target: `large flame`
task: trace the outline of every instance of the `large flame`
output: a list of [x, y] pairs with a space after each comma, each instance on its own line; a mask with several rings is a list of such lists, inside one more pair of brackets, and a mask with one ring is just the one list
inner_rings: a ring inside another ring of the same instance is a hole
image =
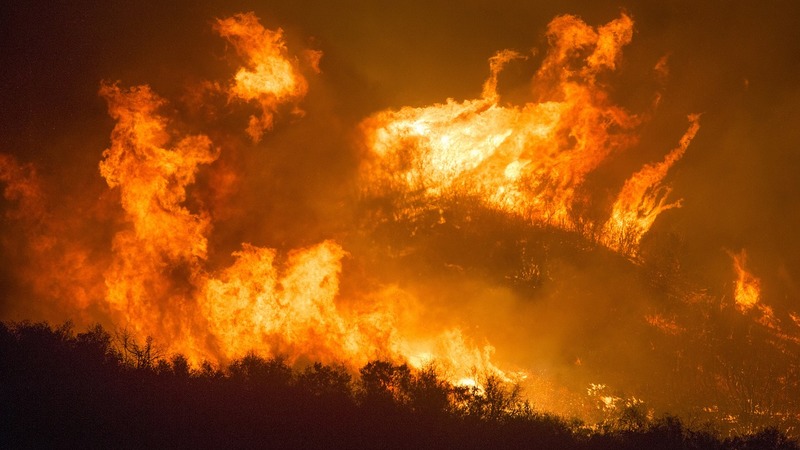
[[242, 251], [236, 253], [237, 261], [217, 278], [208, 279], [202, 291], [200, 309], [208, 324], [208, 330], [216, 339], [221, 351], [228, 358], [237, 357], [254, 348], [263, 348], [292, 355], [303, 355], [325, 361], [340, 361], [355, 365], [366, 363], [370, 358], [399, 356], [392, 351], [392, 341], [395, 337], [394, 322], [388, 308], [371, 314], [347, 314], [337, 308], [336, 299], [344, 250], [333, 241], [326, 241], [317, 246], [291, 252], [281, 272], [275, 261], [276, 254], [274, 250], [245, 245]]
[[[18, 203], [19, 216], [37, 225], [28, 228], [38, 261], [48, 261], [47, 275], [31, 276], [51, 296], [70, 296], [80, 310], [99, 309], [117, 325], [141, 336], [150, 335], [170, 352], [181, 352], [195, 362], [207, 357], [223, 363], [252, 350], [325, 361], [343, 361], [355, 367], [377, 357], [404, 360], [418, 367], [433, 362], [444, 366], [451, 380], [475, 380], [476, 371], [506, 375], [491, 360], [494, 348], [476, 344], [458, 327], [431, 328], [415, 316], [399, 312], [418, 302], [411, 294], [390, 286], [343, 300], [339, 291], [342, 262], [349, 253], [333, 239], [283, 254], [273, 249], [243, 243], [229, 268], [211, 269], [208, 260], [212, 215], [202, 209], [205, 201], [186, 202], [197, 175], [223, 152], [205, 135], [183, 135], [166, 114], [168, 102], [146, 85], [128, 87], [104, 81], [99, 90], [116, 122], [99, 168], [109, 187], [117, 191], [122, 209], [122, 227], [113, 235], [111, 257], [96, 259], [78, 243], [58, 243], [63, 230], [50, 224], [33, 168], [19, 165], [9, 158], [0, 159], [0, 178], [6, 183], [5, 196]], [[539, 100], [517, 106], [502, 103], [497, 79], [504, 66], [524, 56], [508, 49], [490, 58], [490, 74], [478, 99], [376, 113], [361, 124], [369, 151], [362, 178], [367, 193], [414, 192], [435, 204], [435, 199], [454, 193], [475, 196], [492, 208], [571, 230], [584, 222], [577, 205], [585, 178], [612, 155], [635, 145], [641, 118], [612, 103], [599, 76], [616, 68], [623, 47], [632, 39], [633, 21], [626, 15], [595, 29], [572, 15], [553, 19], [546, 32], [551, 46], [533, 83], [533, 93]], [[319, 51], [289, 52], [281, 30], [266, 30], [252, 12], [215, 21], [214, 30], [231, 44], [243, 62], [225, 89], [230, 99], [255, 103], [261, 111], [251, 117], [246, 131], [254, 142], [262, 138], [286, 104], [292, 114], [308, 89], [302, 64], [318, 72]], [[635, 244], [661, 211], [677, 205], [664, 200], [669, 188], [659, 187], [667, 171], [682, 155], [698, 128], [695, 116], [679, 147], [661, 163], [643, 168], [624, 185], [600, 241], [615, 250], [635, 255], [635, 246], [628, 248], [611, 238], [618, 224], [635, 217]]]
[[[633, 31], [633, 21], [625, 14], [596, 30], [574, 16], [560, 16], [550, 23], [547, 34], [551, 47], [534, 80], [532, 94], [542, 100], [518, 106], [502, 104], [497, 90], [498, 74], [506, 63], [522, 56], [510, 50], [501, 51], [490, 59], [490, 78], [485, 82], [481, 98], [458, 102], [449, 98], [444, 104], [379, 112], [364, 122], [363, 126], [371, 158], [364, 166], [365, 189], [370, 195], [397, 192], [420, 195], [430, 201], [452, 194], [477, 197], [490, 207], [522, 216], [534, 221], [568, 229], [584, 228], [587, 221], [580, 210], [578, 191], [590, 174], [612, 155], [628, 148], [637, 142], [636, 129], [643, 119], [612, 103], [598, 76], [615, 69], [623, 46], [630, 42]], [[646, 233], [659, 213], [680, 203], [666, 203], [668, 188], [658, 187], [666, 172], [683, 154], [699, 126], [697, 115], [691, 117], [691, 126], [676, 149], [660, 164], [645, 167], [626, 183], [613, 207], [613, 211], [598, 240], [616, 250], [633, 255], [641, 236]], [[633, 235], [627, 238], [635, 245], [623, 245], [619, 234]]]
[[119, 188], [123, 210], [131, 227], [117, 233], [113, 242], [114, 259], [105, 276], [107, 289], [106, 301], [112, 310], [120, 313], [124, 323], [130, 325], [136, 333], [162, 336], [161, 330], [172, 330], [165, 337], [172, 342], [184, 335], [188, 317], [164, 313], [163, 308], [178, 310], [187, 302], [186, 295], [191, 292], [200, 263], [206, 256], [208, 218], [188, 211], [182, 204], [186, 197], [186, 186], [192, 183], [200, 165], [212, 162], [216, 157], [207, 136], [193, 136], [182, 138], [171, 148], [164, 148], [172, 140], [167, 129], [167, 120], [156, 112], [165, 102], [146, 85], [125, 90], [116, 85], [104, 84], [99, 93], [108, 100], [109, 114], [118, 121], [112, 133], [112, 144], [104, 153], [104, 159], [100, 164], [100, 172], [112, 188]]
[[[105, 274], [105, 304], [117, 323], [138, 335], [150, 335], [172, 352], [181, 352], [197, 363], [204, 357], [226, 362], [252, 351], [331, 362], [338, 361], [357, 367], [377, 358], [405, 360], [416, 366], [436, 362], [446, 367], [454, 380], [464, 378], [476, 371], [504, 374], [489, 361], [493, 348], [470, 346], [458, 328], [420, 335], [402, 331], [393, 307], [404, 293], [390, 289], [372, 294], [361, 309], [346, 310], [337, 304], [342, 259], [348, 254], [333, 240], [291, 252], [281, 259], [276, 250], [245, 244], [234, 255], [234, 264], [218, 273], [209, 272], [207, 261], [210, 215], [202, 211], [191, 212], [186, 205], [187, 188], [194, 183], [198, 171], [218, 158], [219, 152], [206, 135], [177, 136], [161, 112], [167, 103], [146, 85], [126, 88], [104, 82], [99, 93], [107, 100], [109, 113], [117, 122], [99, 170], [111, 188], [118, 189], [127, 224], [113, 239], [113, 259]], [[240, 68], [230, 92], [247, 100], [257, 100], [263, 109], [261, 118], [251, 118], [249, 133], [256, 141], [270, 125], [280, 103], [295, 101], [306, 89], [306, 81], [296, 72], [278, 32], [263, 29], [254, 14], [242, 14], [217, 22], [220, 34], [235, 43], [238, 50], [250, 58], [252, 69]], [[19, 182], [6, 189], [9, 196], [27, 186]]]

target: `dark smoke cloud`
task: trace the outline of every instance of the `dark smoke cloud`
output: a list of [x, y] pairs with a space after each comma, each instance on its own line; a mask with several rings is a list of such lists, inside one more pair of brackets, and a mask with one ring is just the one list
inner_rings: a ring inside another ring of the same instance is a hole
[[[98, 93], [101, 80], [148, 85], [169, 100], [176, 126], [188, 133], [206, 133], [221, 149], [220, 159], [190, 188], [190, 205], [200, 201], [214, 216], [210, 263], [223, 267], [241, 242], [286, 249], [307, 246], [332, 237], [343, 241], [353, 256], [344, 270], [398, 284], [429, 302], [432, 317], [468, 326], [487, 337], [503, 358], [562, 376], [578, 388], [597, 374], [584, 367], [603, 362], [620, 369], [607, 377], [636, 391], [650, 371], [665, 368], [634, 356], [650, 351], [653, 332], [640, 319], [646, 313], [667, 303], [676, 285], [700, 286], [714, 296], [731, 300], [733, 273], [729, 252], [747, 248], [752, 272], [763, 279], [765, 302], [783, 311], [800, 311], [800, 2], [693, 1], [564, 2], [465, 1], [327, 2], [327, 1], [82, 2], [5, 1], [0, 5], [0, 151], [37, 166], [55, 217], [85, 216], [89, 220], [74, 231], [93, 251], [108, 248], [114, 228], [121, 222], [97, 167], [113, 124]], [[511, 48], [532, 56], [514, 63], [500, 77], [500, 93], [512, 99], [523, 95], [547, 46], [543, 30], [555, 15], [576, 14], [593, 26], [617, 18], [623, 10], [636, 21], [633, 42], [624, 51], [621, 69], [607, 80], [616, 101], [636, 112], [647, 110], [657, 89], [663, 91], [661, 103], [643, 130], [640, 145], [616, 159], [593, 182], [611, 194], [620, 187], [621, 178], [673, 148], [686, 127], [686, 114], [702, 112], [702, 129], [668, 179], [684, 206], [660, 216], [644, 243], [645, 267], [634, 269], [622, 258], [602, 252], [583, 254], [571, 236], [547, 236], [524, 225], [489, 216], [473, 230], [475, 212], [455, 210], [445, 225], [437, 228], [434, 221], [354, 230], [363, 226], [365, 208], [359, 201], [357, 123], [377, 110], [477, 97], [488, 73], [487, 59], [498, 50]], [[249, 141], [243, 130], [251, 110], [233, 107], [221, 96], [190, 100], [205, 80], [226, 83], [237, 67], [211, 25], [215, 18], [254, 10], [267, 28], [284, 27], [289, 48], [323, 51], [320, 75], [310, 75], [304, 118], [279, 115], [274, 129], [258, 145]], [[6, 246], [0, 260], [0, 317], [16, 318], [38, 309], [18, 306], [24, 290], [15, 274], [18, 246]], [[237, 183], [214, 199], [191, 198], [191, 190], [218, 189], [226, 173], [237, 173]], [[524, 264], [534, 260], [545, 268], [525, 284], [514, 282]], [[0, 226], [5, 239], [26, 239], [17, 226], [7, 219]], [[652, 67], [665, 55], [670, 72], [661, 87]], [[653, 287], [647, 270], [675, 272], [660, 287]], [[3, 200], [3, 214], [16, 207], [12, 200]], [[343, 291], [360, 289], [344, 279]]]

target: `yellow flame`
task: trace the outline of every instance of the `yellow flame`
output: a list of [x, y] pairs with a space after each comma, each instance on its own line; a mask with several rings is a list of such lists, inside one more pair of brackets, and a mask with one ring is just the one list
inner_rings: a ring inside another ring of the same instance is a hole
[[[210, 278], [205, 285], [200, 299], [202, 315], [207, 319], [209, 332], [214, 336], [226, 359], [237, 357], [254, 348], [266, 348], [274, 352], [292, 355], [303, 355], [327, 362], [339, 361], [355, 365], [365, 364], [369, 360], [391, 350], [390, 339], [394, 333], [392, 317], [388, 315], [348, 315], [339, 310], [335, 302], [344, 251], [336, 242], [326, 241], [318, 245], [291, 253], [281, 273], [276, 266], [274, 250], [245, 245], [242, 251], [236, 253], [237, 261], [217, 278]], [[376, 319], [384, 329], [375, 329]]]
[[206, 136], [192, 136], [181, 139], [171, 148], [166, 147], [171, 140], [167, 128], [167, 120], [156, 111], [166, 103], [146, 85], [125, 90], [114, 84], [103, 84], [99, 93], [108, 101], [109, 114], [118, 121], [112, 133], [112, 145], [104, 151], [100, 171], [110, 187], [119, 189], [123, 209], [130, 227], [117, 233], [113, 241], [114, 258], [105, 275], [107, 290], [106, 300], [113, 311], [123, 313], [135, 332], [155, 335], [154, 330], [162, 320], [178, 335], [181, 327], [179, 317], [163, 316], [160, 305], [184, 303], [182, 291], [191, 289], [198, 262], [205, 258], [207, 250], [206, 233], [210, 225], [207, 217], [189, 212], [182, 204], [186, 197], [186, 187], [193, 182], [199, 166], [213, 161], [217, 157]]

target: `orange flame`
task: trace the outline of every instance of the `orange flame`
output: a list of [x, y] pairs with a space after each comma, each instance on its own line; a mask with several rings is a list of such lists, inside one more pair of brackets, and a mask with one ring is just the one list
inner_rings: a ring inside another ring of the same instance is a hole
[[685, 329], [676, 322], [674, 318], [667, 318], [660, 314], [648, 314], [644, 316], [645, 321], [650, 325], [658, 329], [665, 334], [676, 336], [686, 331]]
[[[258, 103], [261, 108], [261, 116], [251, 115], [247, 132], [254, 142], [258, 142], [266, 131], [272, 128], [274, 115], [279, 105], [298, 101], [304, 97], [308, 89], [307, 82], [300, 72], [298, 60], [289, 57], [281, 29], [273, 30], [265, 29], [253, 11], [218, 20], [215, 29], [221, 36], [229, 41], [246, 61], [245, 66], [239, 69], [229, 90], [230, 97]], [[317, 71], [321, 52], [309, 51], [306, 56], [312, 69]], [[301, 110], [295, 109], [295, 113], [302, 114]]]
[[99, 92], [108, 102], [109, 114], [118, 121], [112, 133], [112, 145], [103, 153], [104, 159], [100, 164], [100, 172], [112, 188], [119, 187], [122, 207], [131, 227], [116, 234], [113, 241], [114, 258], [105, 275], [107, 290], [106, 300], [112, 310], [123, 314], [124, 323], [130, 323], [138, 333], [155, 335], [160, 322], [177, 321], [168, 325], [178, 328], [179, 317], [165, 316], [161, 310], [163, 305], [183, 304], [181, 291], [190, 289], [199, 261], [206, 257], [207, 243], [205, 235], [209, 226], [208, 218], [188, 211], [182, 204], [186, 197], [186, 187], [193, 182], [199, 165], [211, 163], [217, 157], [206, 136], [192, 136], [181, 139], [171, 148], [164, 147], [171, 141], [167, 128], [167, 120], [156, 112], [165, 102], [146, 85], [125, 90], [114, 84], [103, 84]]
[[[187, 191], [201, 169], [217, 160], [219, 152], [206, 135], [180, 136], [171, 128], [169, 119], [162, 114], [167, 102], [145, 85], [125, 89], [114, 83], [103, 83], [99, 91], [116, 123], [98, 169], [110, 188], [118, 191], [125, 224], [113, 237], [111, 261], [90, 262], [88, 251], [58, 248], [66, 256], [62, 263], [79, 269], [62, 271], [87, 290], [80, 298], [84, 308], [93, 302], [118, 325], [162, 342], [166, 351], [180, 352], [196, 363], [203, 357], [226, 362], [251, 350], [324, 361], [343, 361], [357, 367], [374, 358], [402, 359], [417, 367], [433, 362], [443, 365], [451, 380], [475, 380], [475, 372], [489, 372], [510, 378], [492, 362], [493, 346], [473, 344], [459, 328], [421, 331], [420, 319], [397, 314], [416, 299], [394, 287], [357, 298], [340, 299], [339, 284], [346, 250], [331, 240], [280, 256], [277, 251], [244, 243], [231, 266], [217, 272], [207, 268], [208, 238], [212, 225], [210, 214], [187, 207]], [[533, 93], [543, 100], [518, 106], [502, 104], [497, 79], [504, 66], [524, 56], [507, 49], [490, 58], [490, 74], [478, 99], [380, 112], [361, 123], [371, 155], [364, 168], [367, 192], [414, 192], [431, 201], [452, 191], [478, 197], [488, 206], [537, 221], [572, 229], [582, 219], [576, 215], [577, 192], [591, 172], [615, 153], [635, 145], [640, 118], [613, 104], [597, 76], [616, 68], [623, 47], [632, 39], [633, 21], [626, 15], [596, 29], [571, 16], [559, 16], [548, 26], [549, 51], [535, 79]], [[261, 112], [251, 117], [247, 133], [257, 142], [270, 127], [281, 105], [296, 105], [309, 90], [298, 59], [290, 57], [281, 30], [266, 30], [252, 12], [216, 21], [215, 30], [232, 44], [244, 61], [227, 90], [230, 98], [258, 104]], [[659, 164], [645, 167], [624, 185], [605, 233], [612, 233], [616, 218], [636, 211], [636, 244], [659, 213], [677, 205], [664, 202], [668, 190], [660, 184], [670, 166], [682, 156], [698, 127], [695, 115], [682, 143]], [[43, 196], [22, 167], [0, 157], [0, 180], [6, 183], [5, 195], [31, 210], [26, 215], [44, 218]], [[55, 249], [60, 230], [53, 228], [42, 231], [44, 249]], [[309, 52], [304, 59], [311, 68], [318, 71], [319, 52]], [[104, 291], [97, 295], [97, 274], [102, 272]], [[610, 247], [624, 252], [612, 239], [600, 240]], [[53, 278], [52, 283], [71, 284], [62, 278]]]
[[760, 280], [747, 271], [746, 266], [747, 253], [744, 249], [737, 254], [731, 254], [734, 263], [734, 267], [737, 277], [735, 285], [734, 296], [735, 301], [738, 308], [743, 311], [747, 311], [758, 304], [760, 299]]
[[371, 312], [345, 311], [336, 303], [342, 259], [347, 253], [334, 241], [326, 241], [315, 246], [290, 253], [282, 271], [275, 264], [276, 251], [245, 245], [242, 251], [236, 253], [237, 261], [217, 278], [208, 279], [199, 300], [201, 312], [208, 322], [208, 330], [215, 339], [224, 359], [234, 358], [253, 348], [268, 348], [274, 353], [287, 354], [294, 358], [300, 355], [327, 362], [338, 361], [357, 367], [377, 358], [403, 359], [416, 368], [434, 362], [447, 369], [455, 379], [464, 377], [474, 371], [504, 374], [489, 361], [493, 350], [490, 346], [478, 349], [469, 345], [459, 329], [447, 330], [428, 340], [419, 339], [402, 330], [394, 306], [404, 293], [390, 290], [379, 294]]
[[[328, 362], [335, 360], [356, 365], [363, 364], [388, 352], [394, 330], [391, 316], [380, 312], [374, 315], [349, 316], [338, 309], [335, 302], [344, 251], [336, 242], [326, 241], [313, 247], [291, 252], [281, 274], [276, 267], [274, 250], [245, 245], [242, 251], [236, 253], [237, 261], [217, 278], [209, 279], [203, 289], [200, 307], [202, 314], [208, 321], [208, 330], [214, 336], [226, 359], [237, 357], [252, 349], [266, 346], [274, 351], [296, 355], [303, 355]], [[376, 322], [382, 329], [375, 329]]]
[[[277, 251], [244, 243], [233, 264], [217, 274], [208, 272], [206, 259], [211, 219], [205, 211], [191, 212], [185, 205], [188, 189], [201, 167], [215, 161], [219, 154], [207, 136], [173, 136], [168, 120], [159, 112], [167, 104], [146, 85], [125, 89], [116, 84], [103, 83], [99, 93], [108, 101], [109, 114], [117, 121], [99, 170], [111, 188], [118, 189], [128, 227], [118, 232], [113, 239], [113, 259], [105, 274], [105, 304], [117, 323], [140, 335], [150, 335], [167, 346], [167, 351], [184, 353], [194, 363], [209, 357], [225, 363], [250, 351], [285, 355], [294, 360], [301, 357], [327, 362], [339, 361], [357, 367], [377, 358], [402, 359], [418, 366], [431, 362], [425, 355], [449, 368], [454, 379], [464, 378], [475, 370], [503, 373], [490, 362], [492, 347], [476, 348], [469, 345], [458, 329], [445, 331], [427, 340], [402, 328], [393, 305], [407, 294], [391, 289], [361, 300], [368, 305], [367, 310], [338, 305], [339, 281], [345, 250], [333, 240], [288, 253], [284, 263], [277, 263]], [[255, 140], [271, 123], [273, 111], [280, 103], [294, 101], [307, 87], [286, 58], [280, 33], [262, 29], [253, 13], [218, 21], [218, 31], [253, 61], [254, 71], [240, 70], [232, 91], [242, 98], [259, 100], [265, 114], [251, 123], [251, 135]]]
[[[534, 81], [535, 92], [547, 100], [516, 106], [502, 105], [496, 89], [498, 73], [510, 61], [522, 56], [507, 49], [490, 58], [490, 76], [484, 85], [481, 98], [459, 102], [449, 99], [445, 103], [424, 107], [382, 111], [362, 123], [371, 159], [363, 167], [366, 194], [381, 195], [388, 192], [407, 192], [432, 201], [449, 193], [476, 197], [490, 207], [526, 217], [533, 221], [571, 229], [584, 220], [576, 216], [576, 192], [589, 174], [611, 155], [632, 146], [637, 140], [633, 132], [642, 120], [610, 102], [608, 95], [597, 79], [598, 74], [615, 69], [622, 47], [632, 39], [633, 22], [626, 14], [595, 30], [574, 16], [561, 16], [551, 22], [547, 33], [551, 47]], [[697, 116], [692, 116], [692, 126], [682, 140], [679, 149], [672, 152], [662, 164], [646, 167], [627, 183], [615, 205], [612, 217], [600, 241], [615, 249], [621, 250], [612, 237], [617, 221], [636, 217], [634, 240], [636, 244], [659, 213], [678, 204], [666, 204], [664, 198], [669, 189], [657, 187], [666, 171], [683, 153], [697, 130]]]
[[668, 171], [684, 154], [688, 146], [699, 129], [699, 114], [693, 114], [689, 116], [690, 126], [681, 139], [678, 147], [672, 150], [661, 163], [646, 165], [626, 181], [613, 207], [611, 216], [606, 223], [602, 235], [602, 240], [608, 247], [630, 255], [635, 255], [642, 237], [650, 228], [658, 216], [664, 211], [681, 206], [681, 200], [668, 203], [667, 198], [671, 191], [669, 187], [661, 184]]

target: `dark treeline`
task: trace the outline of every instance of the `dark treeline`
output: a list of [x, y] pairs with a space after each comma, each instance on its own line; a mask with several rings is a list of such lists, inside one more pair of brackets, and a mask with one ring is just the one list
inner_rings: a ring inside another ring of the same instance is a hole
[[639, 416], [622, 416], [618, 422], [598, 430], [536, 411], [523, 399], [518, 388], [491, 376], [483, 378], [483, 390], [452, 385], [442, 380], [434, 367], [418, 370], [385, 361], [372, 361], [354, 375], [343, 367], [314, 364], [302, 369], [292, 369], [280, 358], [266, 359], [250, 354], [221, 369], [208, 364], [193, 369], [182, 355], [160, 356], [150, 339], [140, 343], [125, 332], [112, 336], [99, 325], [77, 335], [68, 323], [55, 329], [44, 323], [0, 323], [0, 448], [481, 448], [598, 449], [799, 449], [799, 444], [772, 428], [747, 436], [723, 438], [711, 430], [690, 430], [673, 416], [651, 421]]

